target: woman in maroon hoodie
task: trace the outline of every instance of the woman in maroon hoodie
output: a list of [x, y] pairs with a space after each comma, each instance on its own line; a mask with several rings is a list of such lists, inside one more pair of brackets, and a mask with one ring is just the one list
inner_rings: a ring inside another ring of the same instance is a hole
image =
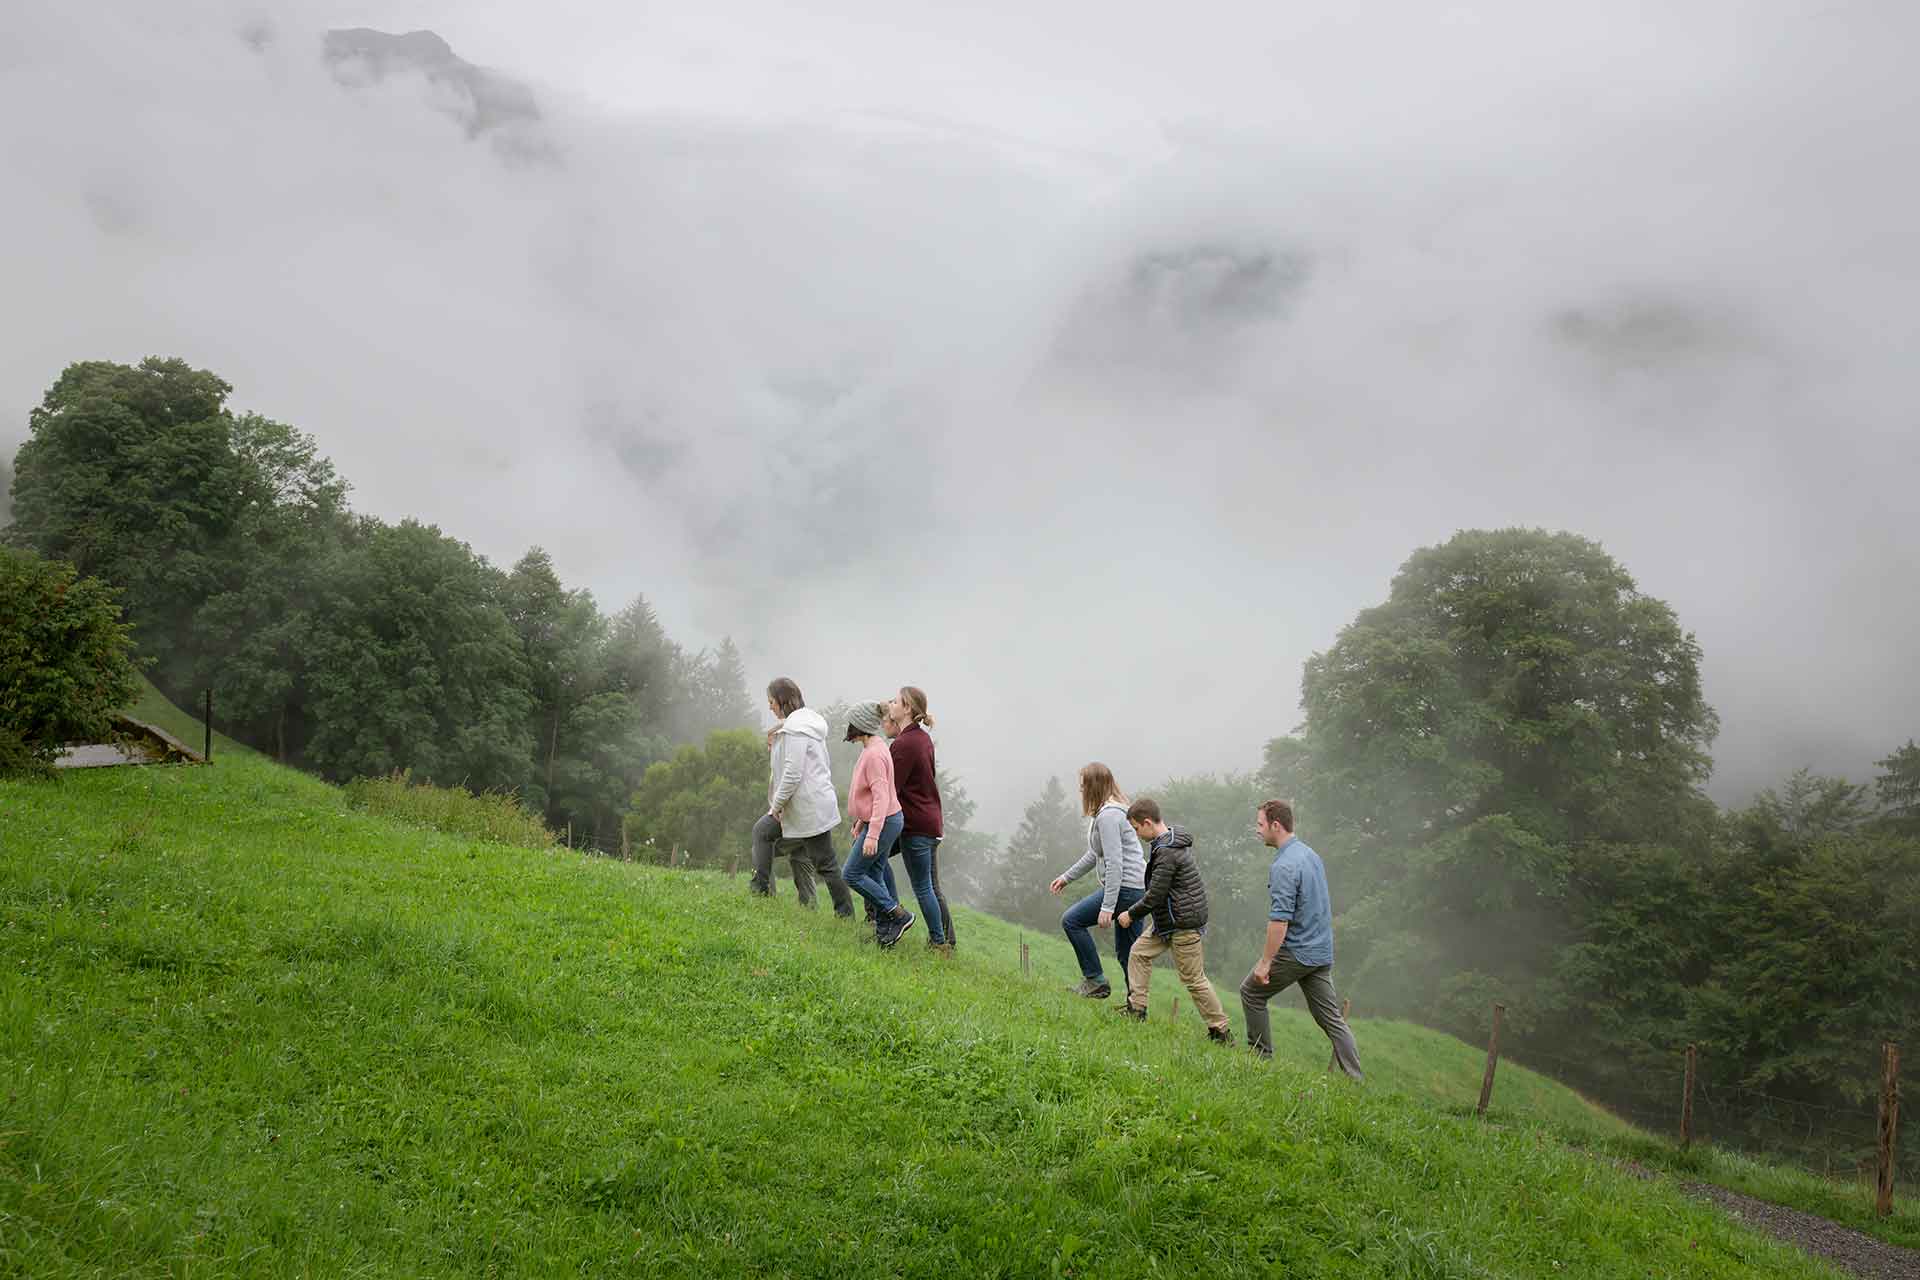
[[923, 690], [907, 685], [888, 706], [887, 730], [893, 735], [890, 747], [904, 824], [898, 847], [928, 928], [930, 944], [951, 955], [954, 939], [952, 919], [937, 879], [937, 846], [943, 835], [942, 811], [936, 776], [934, 744], [926, 729], [933, 724]]

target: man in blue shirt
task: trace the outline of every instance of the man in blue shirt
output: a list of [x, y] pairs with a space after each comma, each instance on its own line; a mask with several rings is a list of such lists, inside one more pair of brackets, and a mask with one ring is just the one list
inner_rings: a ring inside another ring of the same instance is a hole
[[1333, 958], [1332, 912], [1324, 867], [1319, 856], [1293, 833], [1295, 818], [1289, 803], [1268, 799], [1256, 812], [1256, 830], [1266, 845], [1276, 850], [1269, 874], [1270, 912], [1263, 954], [1240, 988], [1248, 1046], [1263, 1057], [1272, 1057], [1272, 1045], [1268, 1001], [1298, 982], [1314, 1020], [1332, 1043], [1336, 1064], [1352, 1079], [1364, 1080], [1351, 1030], [1342, 1015], [1331, 977]]

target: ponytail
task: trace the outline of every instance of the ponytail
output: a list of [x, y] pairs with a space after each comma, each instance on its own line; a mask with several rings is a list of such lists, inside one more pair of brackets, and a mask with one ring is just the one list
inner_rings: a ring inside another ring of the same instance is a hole
[[920, 688], [912, 686], [903, 686], [899, 692], [902, 702], [906, 705], [912, 722], [931, 729], [934, 725], [934, 719], [929, 713], [926, 695]]

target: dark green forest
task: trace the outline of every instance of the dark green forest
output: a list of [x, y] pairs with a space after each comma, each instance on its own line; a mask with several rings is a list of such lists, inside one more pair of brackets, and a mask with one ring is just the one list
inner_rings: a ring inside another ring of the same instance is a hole
[[[1707, 1132], [1846, 1170], [1870, 1151], [1879, 1044], [1920, 1031], [1920, 745], [1890, 743], [1872, 778], [1796, 773], [1734, 810], [1706, 797], [1718, 721], [1702, 692], [1700, 645], [1595, 542], [1566, 532], [1472, 530], [1411, 554], [1386, 591], [1305, 665], [1301, 720], [1238, 775], [1123, 781], [1192, 831], [1213, 902], [1208, 961], [1229, 999], [1264, 928], [1267, 852], [1252, 835], [1252, 809], [1268, 795], [1291, 799], [1334, 884], [1340, 989], [1361, 1009], [1484, 1039], [1493, 1002], [1506, 1005], [1507, 1051], [1648, 1124], [1674, 1113], [1683, 1048], [1698, 1045]], [[435, 527], [353, 513], [346, 482], [303, 431], [229, 406], [226, 382], [177, 360], [73, 364], [49, 388], [11, 465], [9, 545], [72, 568], [8, 567], [60, 591], [77, 572], [98, 637], [111, 587], [152, 680], [183, 706], [214, 689], [217, 727], [277, 759], [339, 781], [406, 770], [417, 780], [509, 793], [581, 842], [718, 865], [745, 854], [747, 827], [765, 804], [765, 751], [740, 657], [730, 642], [691, 651], [670, 639], [643, 598], [607, 614], [587, 591], [567, 588], [538, 547], [501, 569]], [[1051, 932], [1065, 903], [1045, 890], [1084, 845], [1085, 825], [1066, 773], [1046, 781], [1005, 843], [970, 829], [973, 802], [949, 775], [943, 877], [951, 895]], [[853, 749], [835, 747], [843, 785]]]
[[731, 641], [692, 652], [671, 640], [643, 597], [608, 615], [588, 591], [567, 588], [537, 546], [506, 570], [489, 563], [456, 537], [409, 519], [394, 524], [350, 510], [347, 483], [304, 431], [228, 405], [229, 384], [177, 359], [148, 358], [137, 366], [87, 361], [66, 368], [28, 419], [30, 434], [13, 461], [11, 542], [115, 587], [150, 679], [175, 702], [195, 708], [212, 689], [218, 729], [280, 760], [337, 781], [407, 770], [418, 780], [513, 793], [555, 828], [608, 848], [645, 770], [680, 744], [754, 721], [741, 662]]

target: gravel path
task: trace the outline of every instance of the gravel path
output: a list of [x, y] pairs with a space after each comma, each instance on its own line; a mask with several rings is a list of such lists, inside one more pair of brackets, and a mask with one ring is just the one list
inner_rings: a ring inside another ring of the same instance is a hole
[[1717, 1185], [1700, 1182], [1684, 1182], [1679, 1184], [1687, 1193], [1711, 1201], [1754, 1228], [1781, 1239], [1852, 1274], [1872, 1280], [1920, 1280], [1920, 1251], [1892, 1245], [1813, 1214], [1763, 1201]]

